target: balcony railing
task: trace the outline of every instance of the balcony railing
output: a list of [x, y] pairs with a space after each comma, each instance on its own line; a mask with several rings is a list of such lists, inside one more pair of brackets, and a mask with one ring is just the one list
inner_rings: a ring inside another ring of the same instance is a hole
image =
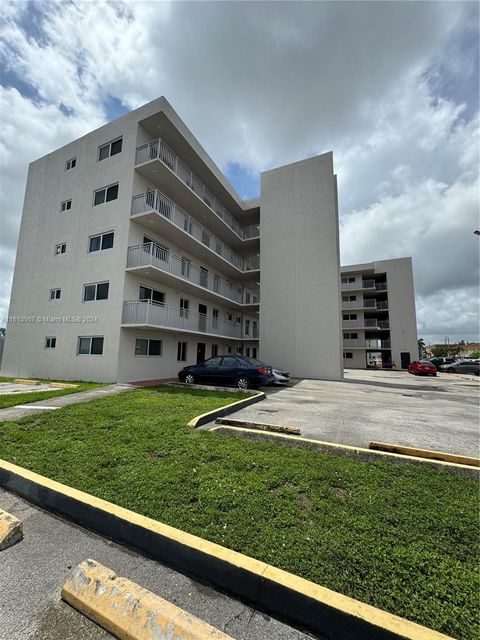
[[158, 190], [152, 190], [145, 193], [134, 196], [132, 203], [132, 215], [148, 212], [154, 210], [162, 216], [167, 219], [178, 228], [196, 239], [241, 271], [245, 271], [254, 270], [259, 268], [259, 256], [252, 256], [245, 258], [236, 253], [219, 239], [177, 205]]
[[365, 300], [351, 301], [342, 301], [342, 308], [346, 309], [351, 308], [367, 308], [369, 309], [382, 308], [377, 306], [377, 300], [363, 299]]
[[129, 325], [145, 324], [174, 329], [187, 332], [196, 332], [237, 339], [258, 339], [258, 329], [250, 326], [249, 335], [245, 334], [240, 324], [223, 320], [204, 314], [195, 313], [189, 310], [153, 302], [149, 300], [136, 300], [134, 301], [125, 301], [123, 307], [122, 324]]
[[127, 268], [148, 266], [152, 266], [199, 286], [239, 304], [255, 304], [259, 302], [259, 292], [233, 285], [222, 278], [211, 274], [206, 270], [186, 259], [166, 251], [161, 245], [152, 242], [129, 247], [127, 257]]
[[205, 186], [180, 158], [170, 148], [162, 139], [159, 138], [141, 146], [136, 148], [136, 164], [142, 164], [149, 161], [157, 159], [161, 161], [173, 171], [180, 179], [187, 186], [230, 228], [242, 239], [248, 239], [259, 235], [259, 230], [258, 225], [251, 225], [243, 228], [238, 221]]
[[343, 290], [368, 289], [375, 289], [375, 280], [364, 280], [350, 283], [343, 283], [342, 281], [341, 288]]
[[390, 349], [391, 345], [389, 340], [380, 340], [370, 339], [366, 340], [360, 339], [343, 339], [343, 347], [354, 347], [370, 349]]
[[343, 320], [342, 323], [343, 328], [350, 328], [361, 327], [379, 329], [389, 329], [389, 321], [382, 321], [375, 319], [371, 319], [365, 318], [367, 319], [347, 320]]

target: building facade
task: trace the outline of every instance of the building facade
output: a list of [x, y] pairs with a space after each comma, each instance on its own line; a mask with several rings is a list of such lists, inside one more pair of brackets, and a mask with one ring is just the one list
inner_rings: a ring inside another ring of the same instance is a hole
[[6, 336], [2, 370], [3, 375], [103, 381], [136, 381], [174, 377], [182, 367], [218, 354], [242, 353], [284, 368], [299, 377], [339, 379], [343, 376], [341, 330], [337, 192], [331, 152], [262, 174], [261, 197], [243, 202], [164, 97], [158, 99], [33, 162], [29, 167]]
[[386, 368], [406, 368], [410, 362], [418, 358], [418, 349], [414, 289], [411, 257], [341, 267], [342, 319], [343, 345], [343, 362], [345, 368], [365, 368], [369, 367]]

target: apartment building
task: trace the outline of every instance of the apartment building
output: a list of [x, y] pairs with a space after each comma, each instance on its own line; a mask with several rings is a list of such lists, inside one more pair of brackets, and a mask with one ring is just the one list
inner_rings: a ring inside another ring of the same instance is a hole
[[2, 371], [4, 375], [107, 381], [137, 381], [173, 377], [185, 365], [226, 353], [242, 353], [284, 368], [299, 377], [339, 379], [343, 376], [341, 343], [337, 192], [331, 152], [263, 173], [260, 198], [249, 201], [242, 200], [163, 96], [32, 163], [29, 167], [10, 306]]
[[346, 368], [365, 368], [369, 367], [388, 368], [392, 367], [405, 368], [414, 360], [418, 358], [418, 349], [412, 263], [411, 258], [401, 258], [341, 267], [342, 320], [343, 342], [343, 363]]

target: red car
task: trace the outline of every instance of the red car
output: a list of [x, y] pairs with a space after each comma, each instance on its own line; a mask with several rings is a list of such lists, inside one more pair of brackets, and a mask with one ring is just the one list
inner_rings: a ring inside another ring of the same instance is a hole
[[428, 375], [437, 376], [437, 369], [434, 364], [426, 360], [421, 360], [419, 361], [413, 361], [408, 367], [408, 372], [415, 375]]

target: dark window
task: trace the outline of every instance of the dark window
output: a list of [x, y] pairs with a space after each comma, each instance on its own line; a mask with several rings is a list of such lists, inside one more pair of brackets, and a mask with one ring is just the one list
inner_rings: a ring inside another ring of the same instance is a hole
[[89, 252], [94, 252], [96, 251], [108, 249], [113, 247], [114, 236], [114, 232], [110, 232], [103, 234], [99, 235], [90, 237], [89, 244]]
[[114, 234], [115, 233], [111, 232], [102, 235], [102, 240], [101, 249], [103, 250], [108, 249], [113, 247], [114, 238]]
[[189, 300], [185, 299], [180, 299], [180, 316], [183, 317], [188, 317], [189, 305]]
[[50, 300], [56, 300], [60, 299], [61, 295], [61, 289], [53, 289], [51, 290], [50, 291]]
[[66, 253], [66, 243], [64, 243], [56, 245], [55, 252], [56, 255], [58, 255]]
[[104, 337], [79, 337], [78, 346], [78, 355], [103, 355], [103, 349]]
[[99, 160], [107, 159], [105, 158], [109, 157], [109, 155], [110, 149], [110, 145], [106, 145], [102, 147], [100, 147], [99, 152]]
[[186, 361], [187, 359], [187, 342], [178, 342], [177, 345], [177, 361]]
[[110, 154], [112, 156], [117, 154], [121, 152], [122, 150], [122, 138], [111, 143], [111, 147]]
[[65, 171], [68, 171], [76, 167], [76, 158], [71, 158], [73, 159], [68, 160], [65, 165]]
[[47, 349], [52, 349], [56, 348], [56, 337], [46, 337], [45, 339], [45, 343], [44, 348]]
[[226, 356], [228, 357], [223, 357], [222, 367], [235, 367], [239, 366], [239, 363], [237, 359], [233, 357], [230, 357]]
[[204, 365], [206, 366], [204, 367], [216, 367], [220, 366], [222, 358], [220, 357], [214, 357], [205, 361]]
[[136, 339], [135, 344], [135, 355], [140, 356], [138, 355], [142, 356], [147, 355], [148, 351], [148, 339]]
[[157, 304], [164, 304], [165, 300], [165, 294], [162, 292], [142, 286], [140, 286], [139, 295], [139, 300], [149, 300]]
[[86, 301], [100, 300], [104, 300], [108, 299], [109, 287], [109, 283], [107, 282], [105, 283], [96, 283], [84, 285], [84, 295], [83, 300]]
[[118, 182], [117, 184], [106, 187], [95, 191], [94, 196], [94, 206], [96, 206], [108, 202], [112, 201], [118, 198]]
[[181, 275], [187, 278], [190, 278], [191, 268], [191, 261], [188, 259], [182, 256], [181, 261]]
[[70, 199], [71, 200], [63, 201], [61, 204], [61, 211], [62, 213], [71, 209], [72, 205], [72, 200]]
[[122, 151], [122, 138], [119, 139], [99, 147], [99, 151], [98, 156], [99, 161], [103, 160], [109, 157], [117, 154]]
[[213, 357], [218, 355], [218, 345], [216, 344], [212, 344], [211, 347], [211, 356]]
[[353, 357], [353, 353], [351, 352], [344, 352], [343, 357], [346, 359], [352, 359]]
[[160, 356], [161, 354], [161, 346], [162, 342], [159, 340], [149, 340], [148, 349], [148, 355], [151, 356]]

